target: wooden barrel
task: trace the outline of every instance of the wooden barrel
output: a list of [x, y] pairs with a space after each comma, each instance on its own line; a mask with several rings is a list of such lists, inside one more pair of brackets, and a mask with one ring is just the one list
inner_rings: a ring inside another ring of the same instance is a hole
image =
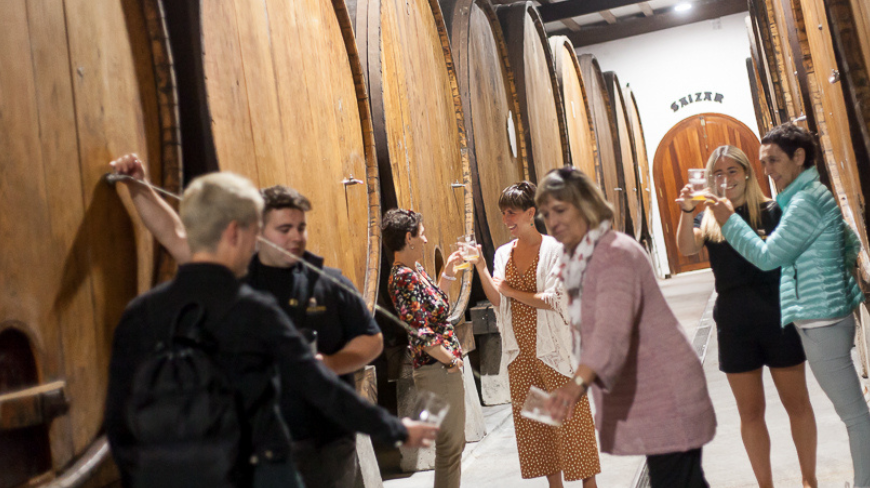
[[771, 90], [770, 77], [766, 60], [766, 55], [763, 50], [759, 48], [760, 41], [756, 27], [756, 23], [751, 16], [746, 16], [746, 23], [751, 55], [746, 61], [747, 70], [759, 134], [764, 134], [776, 125], [774, 121], [778, 114], [775, 108], [774, 101], [771, 96]]
[[36, 2], [9, 0], [0, 2], [0, 17], [6, 20], [0, 34], [0, 94], [0, 166], [3, 170], [0, 206], [22, 212], [5, 212], [0, 221], [3, 249], [0, 259], [0, 435], [0, 486], [18, 486], [39, 475], [42, 480], [53, 478], [78, 456], [88, 457], [88, 446], [96, 441], [102, 422], [113, 330], [129, 300], [152, 286], [155, 269], [155, 246], [149, 232], [124, 209], [130, 202], [125, 188], [114, 189], [101, 181], [111, 160], [133, 150], [147, 162], [153, 180], [177, 191], [179, 187], [179, 153], [170, 59], [158, 3], [153, 0], [129, 0]]
[[511, 240], [510, 233], [503, 224], [498, 200], [504, 188], [529, 177], [526, 163], [525, 130], [523, 121], [519, 117], [520, 110], [513, 75], [509, 65], [507, 47], [494, 9], [488, 0], [446, 0], [441, 3], [451, 41], [451, 45], [463, 105], [474, 202], [476, 234], [490, 265], [497, 247]]
[[633, 137], [637, 166], [637, 183], [642, 203], [642, 237], [649, 240], [652, 236], [652, 200], [650, 168], [643, 127], [639, 114], [637, 103], [633, 91], [627, 86], [623, 92], [630, 126]]
[[[397, 207], [410, 208], [423, 214], [428, 243], [423, 265], [432, 276], [438, 276], [450, 252], [450, 246], [460, 235], [474, 233], [473, 205], [465, 126], [457, 77], [441, 10], [436, 0], [360, 0], [356, 3], [355, 22], [357, 41], [366, 67], [380, 175], [383, 203], [386, 209]], [[451, 296], [458, 297], [452, 305], [452, 317], [455, 321], [463, 314], [468, 302], [472, 272], [468, 271], [453, 285]]]
[[566, 124], [568, 136], [570, 161], [573, 166], [588, 174], [601, 186], [602, 173], [597, 155], [597, 147], [588, 100], [585, 83], [582, 76], [579, 63], [572, 42], [565, 36], [551, 36], [550, 42], [558, 82], [563, 103], [561, 108]]
[[618, 173], [620, 177], [620, 186], [623, 190], [626, 208], [625, 222], [625, 232], [640, 240], [642, 229], [642, 200], [637, 182], [637, 167], [633, 136], [619, 79], [615, 72], [610, 71], [603, 74], [611, 102], [611, 109], [616, 127], [617, 147], [616, 156]]
[[590, 54], [584, 54], [578, 57], [587, 92], [598, 151], [599, 165], [602, 175], [602, 183], [601, 188], [607, 199], [614, 207], [614, 213], [613, 228], [620, 231], [626, 231], [626, 209], [625, 196], [620, 181], [617, 153], [619, 151], [616, 125], [606, 84], [598, 63], [594, 56]]
[[521, 2], [501, 7], [497, 10], [508, 46], [510, 61], [515, 76], [520, 105], [521, 117], [527, 127], [526, 144], [528, 152], [530, 178], [537, 183], [547, 172], [569, 163], [567, 129], [560, 108], [562, 104], [554, 63], [549, 44], [539, 13], [531, 2]]
[[[342, 1], [326, 2], [318, 0], [273, 1], [239, 0], [208, 2], [178, 0], [169, 11], [174, 50], [191, 64], [179, 75], [185, 102], [197, 105], [189, 110], [193, 118], [207, 114], [206, 120], [183, 125], [187, 134], [199, 128], [213, 157], [189, 162], [199, 173], [221, 169], [244, 175], [261, 188], [279, 184], [296, 188], [311, 201], [312, 209], [308, 217], [309, 250], [324, 257], [327, 264], [341, 269], [363, 294], [368, 304], [373, 306], [377, 294], [381, 251], [380, 228], [380, 191], [368, 99], [348, 11]], [[189, 144], [202, 143], [193, 135]]]

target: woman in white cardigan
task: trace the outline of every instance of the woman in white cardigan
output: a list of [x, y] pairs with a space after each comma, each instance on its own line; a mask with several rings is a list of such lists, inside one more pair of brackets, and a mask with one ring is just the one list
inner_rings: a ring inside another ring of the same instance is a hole
[[522, 478], [533, 478], [546, 476], [550, 487], [562, 487], [563, 472], [565, 481], [582, 480], [584, 488], [596, 487], [595, 475], [601, 471], [593, 421], [586, 397], [577, 405], [574, 416], [560, 427], [556, 428], [524, 418], [520, 413], [531, 385], [550, 392], [564, 385], [573, 376], [572, 339], [567, 319], [567, 299], [561, 284], [552, 271], [559, 261], [561, 246], [554, 238], [540, 234], [534, 225], [535, 209], [534, 197], [536, 189], [533, 183], [525, 181], [505, 188], [499, 200], [504, 222], [515, 239], [499, 248], [495, 253], [493, 274], [488, 273], [484, 259], [480, 259], [476, 264], [486, 296], [493, 304], [502, 338], [502, 366], [507, 365]]

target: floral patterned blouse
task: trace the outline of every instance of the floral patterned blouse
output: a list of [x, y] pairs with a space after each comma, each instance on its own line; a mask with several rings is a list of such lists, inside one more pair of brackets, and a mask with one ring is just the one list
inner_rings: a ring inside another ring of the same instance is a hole
[[404, 265], [394, 263], [388, 281], [388, 291], [400, 318], [419, 332], [417, 336], [410, 335], [410, 347], [414, 368], [439, 362], [424, 352], [424, 348], [441, 345], [457, 358], [461, 359], [462, 355], [461, 345], [455, 335], [453, 325], [447, 320], [449, 315], [449, 298], [430, 278], [419, 263], [416, 263], [416, 271]]

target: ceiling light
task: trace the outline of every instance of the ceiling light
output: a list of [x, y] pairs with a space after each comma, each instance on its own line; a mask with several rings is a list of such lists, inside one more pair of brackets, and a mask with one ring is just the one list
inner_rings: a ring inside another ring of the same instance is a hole
[[684, 12], [689, 10], [692, 8], [692, 4], [688, 2], [684, 2], [677, 4], [673, 9], [677, 12]]

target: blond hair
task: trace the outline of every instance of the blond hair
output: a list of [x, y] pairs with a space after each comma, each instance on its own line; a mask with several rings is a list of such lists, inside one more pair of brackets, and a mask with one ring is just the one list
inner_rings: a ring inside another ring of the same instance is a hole
[[606, 201], [604, 195], [591, 178], [580, 170], [567, 165], [562, 168], [549, 171], [539, 185], [535, 198], [536, 204], [540, 206], [551, 198], [560, 201], [572, 204], [576, 207], [587, 222], [590, 228], [595, 228], [604, 220], [612, 220], [614, 213], [612, 205]]
[[[718, 161], [723, 158], [728, 158], [734, 161], [742, 167], [747, 177], [744, 193], [744, 197], [749, 217], [749, 225], [756, 230], [761, 227], [761, 205], [770, 200], [764, 195], [756, 178], [752, 164], [746, 154], [739, 148], [729, 145], [723, 145], [714, 150], [707, 162], [705, 174], [709, 188], [714, 188], [713, 168]], [[705, 241], [717, 243], [725, 241], [720, 226], [713, 215], [712, 210], [708, 208], [704, 212], [701, 225], [701, 232]]]
[[188, 243], [192, 253], [204, 251], [212, 252], [216, 250], [224, 230], [234, 221], [244, 228], [260, 222], [264, 204], [261, 194], [247, 178], [231, 173], [223, 172], [213, 173], [194, 179], [184, 193], [180, 208], [180, 216], [186, 230]]

